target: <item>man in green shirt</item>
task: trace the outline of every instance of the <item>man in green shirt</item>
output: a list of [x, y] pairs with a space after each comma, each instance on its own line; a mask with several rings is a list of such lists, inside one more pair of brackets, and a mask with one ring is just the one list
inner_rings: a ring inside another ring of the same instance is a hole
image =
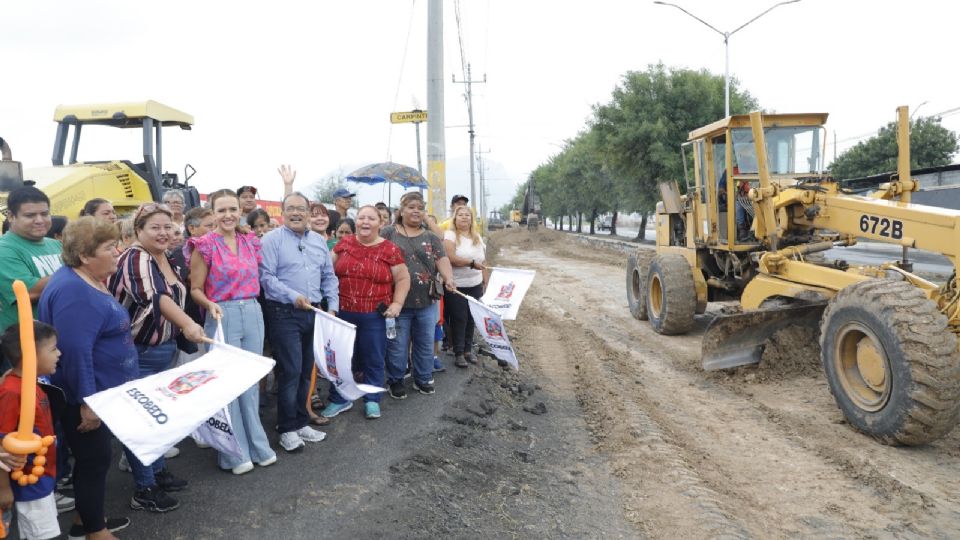
[[12, 286], [14, 280], [22, 280], [27, 287], [36, 318], [36, 304], [51, 275], [61, 267], [61, 242], [45, 237], [51, 226], [50, 203], [48, 197], [40, 190], [32, 186], [25, 186], [11, 191], [7, 200], [10, 228], [0, 239], [0, 332], [17, 322], [17, 308]]

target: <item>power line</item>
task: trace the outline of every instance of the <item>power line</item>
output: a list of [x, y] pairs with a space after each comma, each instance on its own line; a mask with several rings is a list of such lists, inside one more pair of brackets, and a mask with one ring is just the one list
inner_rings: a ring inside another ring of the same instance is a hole
[[460, 51], [461, 67], [463, 78], [469, 78], [467, 75], [467, 64], [465, 58], [465, 50], [463, 36], [461, 17], [460, 4], [460, 0], [455, 0], [454, 4], [455, 10], [455, 17], [457, 25], [458, 37]]
[[[413, 18], [415, 13], [415, 8], [416, 0], [412, 0], [410, 16], [408, 23], [408, 29], [402, 56], [400, 70], [397, 82], [393, 105], [390, 111], [395, 111], [397, 108], [398, 97], [405, 69], [405, 62], [412, 29]], [[386, 156], [385, 160], [390, 161], [390, 153], [392, 141], [393, 122], [388, 129], [388, 136]]]
[[[853, 141], [856, 141], [875, 136], [879, 130], [873, 130], [873, 131], [866, 133], [849, 137], [835, 141], [835, 144], [840, 144]], [[954, 115], [960, 113], [960, 107], [953, 107], [955, 108], [948, 109], [942, 112], [929, 115], [920, 116], [920, 118], [929, 117], [933, 117], [942, 118]]]

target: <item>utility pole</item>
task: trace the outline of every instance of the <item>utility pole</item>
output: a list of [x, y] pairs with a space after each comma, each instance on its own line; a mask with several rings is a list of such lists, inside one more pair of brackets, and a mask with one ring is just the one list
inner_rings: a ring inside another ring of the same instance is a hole
[[[473, 117], [472, 100], [472, 84], [476, 83], [481, 84], [486, 82], [486, 74], [482, 80], [473, 81], [471, 74], [471, 64], [468, 63], [466, 75], [467, 79], [463, 81], [457, 81], [455, 74], [452, 77], [452, 82], [466, 84], [466, 97], [468, 109], [468, 113], [470, 146], [470, 174], [471, 202], [474, 208], [475, 213], [478, 212], [478, 208], [475, 187], [475, 171], [473, 159], [474, 153], [475, 133]], [[483, 197], [481, 190], [481, 198]]]
[[480, 208], [481, 223], [486, 224], [487, 214], [487, 208], [486, 204], [487, 194], [485, 184], [485, 168], [483, 165], [483, 161], [482, 154], [490, 153], [491, 150], [484, 151], [478, 148], [477, 153], [477, 158], [480, 181], [479, 183], [481, 196], [479, 200]]
[[428, 212], [438, 216], [445, 215], [446, 200], [445, 181], [445, 154], [443, 66], [443, 11], [442, 0], [428, 0], [427, 63], [427, 109], [429, 113], [427, 131], [427, 180], [429, 185], [428, 198]]

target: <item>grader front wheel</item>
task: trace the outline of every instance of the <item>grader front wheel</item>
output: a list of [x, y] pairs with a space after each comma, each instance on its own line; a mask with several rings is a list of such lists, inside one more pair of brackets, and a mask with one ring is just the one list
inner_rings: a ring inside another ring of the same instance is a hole
[[641, 266], [636, 255], [630, 255], [627, 262], [626, 283], [626, 291], [629, 309], [633, 317], [639, 320], [648, 320], [645, 291], [646, 283], [646, 268]]
[[948, 433], [954, 426], [960, 412], [960, 354], [957, 349], [957, 339], [947, 326], [947, 320], [921, 290], [906, 282], [893, 280], [870, 280], [844, 288], [828, 305], [821, 323], [821, 358], [831, 391], [848, 422], [855, 428], [887, 444], [919, 445], [932, 441]]
[[648, 318], [655, 331], [661, 334], [670, 335], [684, 334], [692, 328], [697, 304], [696, 289], [690, 265], [683, 256], [676, 254], [660, 254], [653, 259], [646, 276], [646, 288], [645, 292]]

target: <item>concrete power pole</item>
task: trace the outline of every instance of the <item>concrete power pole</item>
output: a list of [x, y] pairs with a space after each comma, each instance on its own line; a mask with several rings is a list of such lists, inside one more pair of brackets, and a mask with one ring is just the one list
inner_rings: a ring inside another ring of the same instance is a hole
[[[471, 203], [475, 213], [480, 212], [482, 217], [482, 205], [478, 205], [478, 200], [476, 196], [476, 189], [474, 159], [475, 130], [473, 118], [472, 99], [472, 83], [486, 83], [486, 74], [482, 80], [473, 81], [471, 73], [471, 64], [467, 63], [466, 80], [457, 82], [455, 74], [452, 78], [452, 82], [466, 84], [466, 95], [468, 110], [470, 149], [470, 179]], [[484, 195], [481, 189], [481, 200]]]
[[486, 203], [487, 197], [487, 193], [485, 183], [485, 169], [483, 162], [482, 154], [490, 153], [491, 150], [484, 151], [478, 148], [477, 154], [477, 158], [480, 181], [479, 185], [480, 189], [479, 212], [480, 212], [481, 222], [485, 224], [487, 219], [487, 207]]
[[427, 69], [427, 109], [429, 114], [427, 122], [427, 179], [429, 184], [427, 212], [440, 217], [445, 215], [446, 200], [445, 181], [445, 156], [443, 62], [443, 13], [442, 0], [428, 0]]

